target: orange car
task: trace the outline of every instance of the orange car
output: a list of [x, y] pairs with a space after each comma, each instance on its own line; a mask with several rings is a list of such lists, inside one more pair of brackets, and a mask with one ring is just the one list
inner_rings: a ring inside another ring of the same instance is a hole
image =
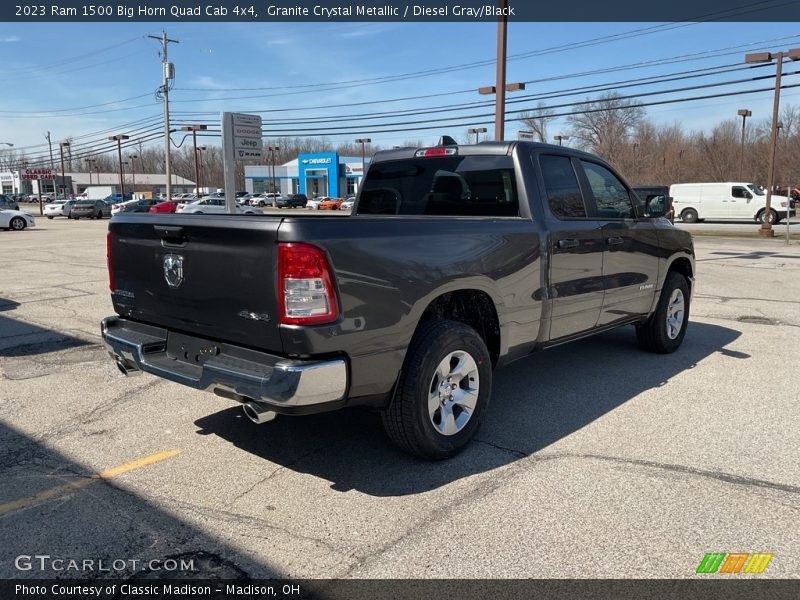
[[319, 210], [340, 210], [342, 204], [344, 200], [343, 198], [329, 198], [322, 201], [319, 205]]

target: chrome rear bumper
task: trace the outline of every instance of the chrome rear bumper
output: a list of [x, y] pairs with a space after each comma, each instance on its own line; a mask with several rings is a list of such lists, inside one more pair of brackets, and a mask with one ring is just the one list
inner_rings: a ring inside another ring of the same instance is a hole
[[225, 396], [254, 400], [279, 412], [290, 412], [294, 408], [311, 407], [343, 400], [347, 389], [347, 367], [344, 359], [336, 359], [311, 361], [293, 360], [237, 346], [182, 336], [208, 349], [208, 356], [192, 362], [192, 357], [179, 358], [167, 352], [169, 331], [165, 329], [143, 324], [118, 317], [106, 317], [100, 325], [104, 344], [122, 372], [127, 375], [142, 371], [200, 390], [216, 390]]

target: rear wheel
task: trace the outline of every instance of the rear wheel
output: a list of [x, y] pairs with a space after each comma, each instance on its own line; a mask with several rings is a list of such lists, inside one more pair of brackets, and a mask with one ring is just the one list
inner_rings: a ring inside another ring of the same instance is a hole
[[15, 217], [11, 219], [9, 225], [9, 229], [16, 231], [20, 231], [26, 228], [26, 222], [23, 218], [19, 217]]
[[681, 344], [685, 335], [688, 324], [690, 292], [688, 282], [684, 276], [673, 271], [668, 273], [656, 310], [645, 323], [636, 327], [637, 338], [641, 348], [653, 352], [666, 354], [674, 352]]
[[55, 217], [52, 216], [48, 216], [46, 217], [51, 220]]
[[681, 218], [684, 223], [696, 223], [698, 220], [698, 214], [695, 209], [687, 208], [681, 212]]
[[383, 425], [392, 442], [407, 452], [422, 458], [439, 460], [455, 455], [466, 446], [477, 430], [490, 399], [492, 380], [492, 365], [486, 345], [474, 329], [461, 323], [446, 320], [423, 323], [414, 336], [391, 404], [382, 414]]

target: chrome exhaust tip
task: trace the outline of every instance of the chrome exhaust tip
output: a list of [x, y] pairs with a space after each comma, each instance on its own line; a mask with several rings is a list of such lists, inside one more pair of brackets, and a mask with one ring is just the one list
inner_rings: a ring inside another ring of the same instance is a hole
[[128, 376], [140, 374], [140, 370], [135, 366], [131, 366], [123, 359], [115, 356], [115, 361], [116, 365], [119, 370], [123, 375]]
[[252, 401], [244, 404], [243, 407], [243, 411], [250, 420], [257, 424], [262, 424], [274, 420], [277, 415], [277, 413], [266, 408], [262, 405]]

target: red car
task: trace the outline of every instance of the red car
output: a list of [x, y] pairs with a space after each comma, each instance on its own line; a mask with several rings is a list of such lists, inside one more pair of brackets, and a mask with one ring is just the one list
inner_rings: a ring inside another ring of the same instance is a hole
[[167, 200], [154, 205], [155, 206], [150, 207], [149, 212], [154, 213], [175, 213], [180, 200]]
[[344, 200], [343, 198], [329, 198], [319, 203], [319, 210], [339, 210]]

